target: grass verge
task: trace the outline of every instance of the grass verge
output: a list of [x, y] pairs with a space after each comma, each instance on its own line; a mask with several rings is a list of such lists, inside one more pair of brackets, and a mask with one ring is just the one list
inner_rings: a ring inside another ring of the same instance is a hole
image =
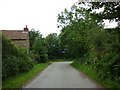
[[3, 82], [2, 81], [2, 86], [3, 90], [5, 88], [19, 88], [24, 84], [30, 80], [35, 76], [38, 74], [49, 65], [51, 64], [49, 63], [40, 63], [42, 64], [38, 64], [34, 66], [31, 70], [31, 71], [18, 74], [16, 76], [12, 77], [10, 77]]
[[101, 80], [98, 76], [98, 72], [97, 71], [92, 69], [90, 65], [86, 65], [78, 63], [75, 63], [75, 62], [71, 64], [73, 67], [86, 74], [87, 76], [96, 81], [102, 85], [107, 88], [111, 88], [113, 90], [118, 88], [115, 87], [119, 87], [119, 85], [110, 79], [106, 78], [107, 79]]

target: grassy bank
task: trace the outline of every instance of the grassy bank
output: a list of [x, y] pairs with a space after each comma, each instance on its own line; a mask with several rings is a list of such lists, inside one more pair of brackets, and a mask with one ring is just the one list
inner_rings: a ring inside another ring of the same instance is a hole
[[72, 59], [51, 59], [50, 62], [62, 62], [71, 61], [75, 61]]
[[98, 76], [98, 72], [97, 71], [92, 69], [90, 65], [86, 65], [78, 63], [72, 63], [71, 65], [75, 68], [84, 73], [89, 77], [98, 82], [102, 85], [106, 87], [107, 88], [115, 88], [117, 86], [118, 88], [119, 85], [110, 79], [106, 78], [107, 79], [101, 80]]
[[30, 80], [35, 76], [38, 74], [50, 64], [51, 63], [40, 63], [42, 64], [38, 64], [34, 66], [31, 70], [31, 71], [23, 73], [17, 74], [16, 76], [12, 77], [9, 78], [4, 81], [2, 85], [2, 88], [18, 88], [22, 86], [22, 85]]

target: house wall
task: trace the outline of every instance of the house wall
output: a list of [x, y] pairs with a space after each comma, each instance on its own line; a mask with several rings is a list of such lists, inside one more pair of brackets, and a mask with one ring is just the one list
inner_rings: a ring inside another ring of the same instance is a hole
[[28, 40], [11, 40], [18, 46], [24, 48], [28, 50], [29, 48], [29, 44]]

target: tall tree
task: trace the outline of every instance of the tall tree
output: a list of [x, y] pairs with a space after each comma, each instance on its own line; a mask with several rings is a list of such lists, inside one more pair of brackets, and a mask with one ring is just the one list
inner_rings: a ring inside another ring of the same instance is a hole
[[41, 35], [39, 31], [35, 31], [33, 28], [30, 32], [29, 30], [30, 45], [30, 52], [35, 55], [31, 55], [34, 56], [37, 62], [39, 63], [43, 63], [48, 61], [47, 50], [46, 44], [44, 38], [42, 38], [42, 33]]
[[93, 18], [90, 14], [88, 10], [82, 7], [79, 7], [74, 5], [71, 7], [71, 11], [69, 11], [66, 9], [60, 14], [58, 14], [58, 18], [59, 26], [62, 26], [62, 29], [60, 35], [60, 39], [62, 44], [65, 45], [66, 49], [67, 47], [67, 51], [69, 51], [69, 55], [71, 52], [71, 54], [74, 58], [77, 57], [77, 58], [82, 57], [87, 53], [88, 49], [86, 37], [86, 31], [87, 31], [92, 28], [96, 26], [97, 24]]
[[47, 45], [48, 51], [49, 60], [50, 59], [61, 59], [62, 57], [62, 49], [60, 45], [59, 44], [59, 36], [58, 38], [57, 33], [53, 33], [49, 34], [48, 36], [46, 36], [45, 40]]

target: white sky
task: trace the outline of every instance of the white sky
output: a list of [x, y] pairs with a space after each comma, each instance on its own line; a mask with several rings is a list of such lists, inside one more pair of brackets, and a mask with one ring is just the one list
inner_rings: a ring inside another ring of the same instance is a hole
[[[34, 28], [35, 30], [39, 30], [43, 36], [45, 36], [51, 33], [59, 33], [60, 31], [61, 30], [57, 28], [57, 15], [62, 12], [65, 8], [70, 8], [73, 4], [77, 2], [79, 0], [0, 0], [0, 30], [24, 30], [22, 29], [26, 26], [24, 25], [28, 25], [29, 30], [33, 29]], [[116, 22], [115, 24], [112, 24], [112, 26], [115, 26]]]
[[43, 34], [43, 36], [45, 36], [50, 33], [59, 33], [59, 29], [57, 27], [57, 15], [66, 8], [70, 8], [77, 0], [0, 0], [0, 30], [21, 30], [26, 26], [24, 25], [28, 25], [29, 30], [33, 29], [34, 28], [36, 30], [40, 30], [41, 34]]

